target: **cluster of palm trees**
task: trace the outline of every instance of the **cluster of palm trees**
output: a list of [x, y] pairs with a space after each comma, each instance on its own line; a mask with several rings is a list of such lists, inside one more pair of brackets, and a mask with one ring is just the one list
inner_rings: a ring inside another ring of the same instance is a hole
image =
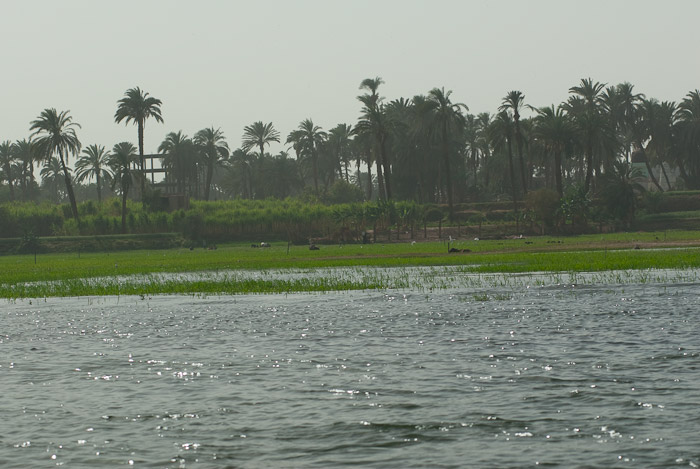
[[[167, 185], [177, 192], [208, 200], [212, 197], [282, 198], [305, 191], [319, 197], [337, 183], [359, 187], [365, 199], [414, 200], [420, 203], [446, 203], [452, 216], [456, 201], [503, 197], [513, 200], [514, 210], [530, 191], [550, 187], [562, 198], [567, 188], [575, 186], [584, 192], [600, 192], [611, 174], [625, 172], [629, 162], [643, 163], [657, 190], [674, 187], [672, 173], [678, 175], [676, 186], [700, 190], [700, 90], [692, 91], [679, 103], [646, 98], [630, 84], [607, 85], [588, 78], [570, 88], [566, 102], [539, 108], [527, 104], [523, 93], [516, 90], [506, 93], [496, 113], [470, 114], [466, 105], [452, 101], [452, 92], [437, 87], [424, 94], [388, 101], [380, 95], [381, 77], [364, 79], [360, 84], [359, 117], [354, 125], [340, 124], [326, 131], [311, 119], [304, 119], [286, 137], [287, 150], [271, 156], [266, 150], [272, 142], [281, 143], [283, 138], [272, 123], [255, 122], [244, 128], [240, 147], [232, 152], [220, 128], [204, 128], [190, 138], [181, 131], [168, 133], [158, 148]], [[42, 180], [55, 182], [62, 176], [73, 215], [79, 217], [67, 158], [80, 154], [81, 146], [75, 131], [79, 126], [68, 113], [46, 108], [30, 125], [31, 139], [0, 144], [0, 170], [13, 200], [17, 189], [29, 199], [35, 189], [34, 166], [43, 163]], [[104, 185], [111, 183], [121, 194], [124, 214], [129, 191], [135, 184], [142, 199], [148, 190], [143, 145], [145, 123], [149, 118], [162, 123], [161, 102], [138, 88], [129, 89], [118, 103], [114, 121], [138, 126], [138, 148], [127, 142], [116, 144], [110, 153], [97, 144], [86, 147], [75, 165], [76, 182], [96, 181], [99, 201]]]
[[[80, 216], [74, 191], [72, 170], [68, 165], [68, 158], [81, 154], [81, 145], [76, 132], [80, 125], [74, 122], [68, 111], [58, 111], [53, 108], [46, 108], [30, 125], [31, 136], [29, 140], [23, 140], [13, 143], [6, 141], [0, 144], [0, 158], [4, 180], [8, 183], [11, 201], [15, 199], [15, 184], [19, 186], [25, 199], [30, 199], [35, 185], [33, 170], [35, 163], [45, 164], [40, 173], [43, 180], [53, 186], [53, 192], [58, 192], [57, 179], [63, 178], [73, 217], [80, 223]], [[75, 166], [75, 180], [79, 182], [95, 178], [97, 189], [97, 198], [100, 203], [103, 184], [111, 182], [113, 187], [118, 186], [122, 201], [122, 231], [126, 230], [126, 204], [129, 191], [135, 181], [140, 180], [143, 194], [145, 190], [143, 147], [143, 130], [145, 119], [151, 116], [162, 123], [160, 108], [161, 102], [137, 88], [127, 90], [124, 98], [119, 101], [114, 120], [118, 123], [124, 120], [128, 123], [133, 121], [138, 127], [139, 150], [128, 141], [115, 144], [111, 152], [107, 152], [104, 146], [94, 144], [85, 148]]]

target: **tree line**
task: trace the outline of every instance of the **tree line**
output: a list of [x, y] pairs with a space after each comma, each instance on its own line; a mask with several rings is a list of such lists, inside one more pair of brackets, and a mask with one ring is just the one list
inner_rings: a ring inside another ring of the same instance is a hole
[[[529, 104], [521, 91], [513, 90], [505, 94], [496, 112], [472, 114], [466, 104], [452, 101], [452, 91], [436, 87], [424, 94], [390, 100], [381, 95], [381, 77], [362, 80], [357, 98], [359, 117], [353, 124], [343, 123], [326, 130], [308, 117], [284, 138], [271, 122], [256, 121], [244, 127], [239, 146], [232, 151], [221, 128], [203, 128], [191, 137], [180, 131], [169, 132], [158, 148], [168, 190], [202, 200], [230, 198], [255, 199], [296, 197], [324, 201], [398, 200], [446, 204], [452, 218], [457, 202], [511, 199], [514, 211], [529, 193], [545, 188], [563, 198], [568, 190], [590, 195], [631, 191], [635, 186], [631, 162], [643, 163], [649, 178], [658, 191], [670, 188], [700, 189], [700, 90], [690, 91], [680, 102], [659, 101], [636, 92], [632, 83], [609, 85], [587, 78], [569, 89], [569, 97], [561, 103], [540, 108]], [[98, 203], [107, 189], [121, 196], [123, 230], [129, 194], [146, 201], [155, 186], [147, 177], [143, 146], [145, 121], [164, 122], [160, 101], [137, 87], [127, 90], [117, 104], [114, 121], [137, 126], [137, 146], [123, 141], [109, 149], [96, 143], [83, 147], [76, 133], [80, 127], [65, 110], [46, 109], [29, 125], [30, 138], [0, 143], [0, 175], [9, 200], [68, 199], [74, 219], [79, 220], [74, 185], [94, 182]], [[266, 150], [272, 142], [285, 143], [287, 150], [272, 155]], [[40, 165], [41, 184], [35, 180], [34, 167]], [[70, 158], [76, 158], [74, 169], [69, 166]], [[674, 183], [670, 173], [679, 175]]]

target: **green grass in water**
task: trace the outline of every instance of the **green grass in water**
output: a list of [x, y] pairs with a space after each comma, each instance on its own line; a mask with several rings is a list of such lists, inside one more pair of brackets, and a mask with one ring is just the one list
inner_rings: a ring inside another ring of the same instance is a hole
[[[698, 232], [670, 231], [651, 233], [620, 233], [559, 238], [553, 237], [483, 241], [463, 240], [452, 243], [453, 247], [472, 251], [464, 254], [447, 254], [447, 242], [320, 246], [320, 251], [310, 251], [306, 246], [291, 246], [288, 253], [286, 242], [274, 243], [272, 248], [254, 248], [242, 243], [220, 246], [218, 250], [184, 249], [149, 251], [128, 251], [108, 253], [58, 254], [39, 255], [35, 261], [33, 255], [0, 256], [0, 298], [19, 298], [65, 296], [183, 294], [194, 293], [215, 294], [305, 292], [397, 288], [445, 288], [438, 274], [415, 282], [401, 275], [363, 275], [359, 278], [348, 278], [342, 274], [289, 279], [275, 279], [230, 275], [223, 278], [200, 275], [179, 279], [149, 274], [187, 272], [215, 272], [264, 271], [273, 269], [310, 270], [333, 267], [379, 266], [385, 267], [432, 266], [459, 266], [463, 274], [550, 272], [594, 272], [657, 269], [692, 269], [700, 267], [700, 249], [692, 246], [700, 237]], [[630, 249], [636, 243], [662, 246], [664, 242], [684, 242], [691, 246], [675, 249]], [[142, 278], [129, 279], [136, 274]]]

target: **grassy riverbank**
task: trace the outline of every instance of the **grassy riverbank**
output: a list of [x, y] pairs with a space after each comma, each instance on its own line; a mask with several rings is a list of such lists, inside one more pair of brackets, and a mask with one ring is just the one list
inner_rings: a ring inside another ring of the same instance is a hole
[[[194, 249], [145, 250], [104, 253], [63, 253], [38, 255], [17, 255], [0, 257], [0, 298], [129, 294], [146, 295], [162, 293], [234, 293], [318, 291], [399, 287], [411, 287], [399, 281], [364, 275], [359, 278], [348, 278], [344, 275], [287, 279], [235, 274], [252, 270], [265, 271], [276, 269], [306, 270], [334, 267], [380, 266], [384, 267], [453, 265], [461, 267], [461, 272], [488, 273], [542, 272], [598, 272], [612, 270], [634, 270], [655, 268], [674, 269], [700, 268], [700, 233], [691, 230], [647, 233], [623, 233], [569, 237], [540, 237], [482, 241], [460, 240], [451, 243], [450, 247], [470, 252], [448, 253], [448, 242], [404, 243], [361, 245], [328, 245], [314, 252], [303, 246], [288, 246], [285, 242], [273, 243], [271, 248], [251, 248], [250, 244], [235, 244], [220, 246], [215, 250]], [[156, 274], [179, 273], [184, 272], [232, 272], [224, 277], [202, 275], [176, 277]], [[134, 275], [141, 275], [140, 279], [129, 279]]]

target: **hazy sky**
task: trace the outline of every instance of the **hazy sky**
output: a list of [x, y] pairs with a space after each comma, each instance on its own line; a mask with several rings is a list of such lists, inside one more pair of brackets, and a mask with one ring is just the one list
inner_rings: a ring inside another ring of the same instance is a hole
[[[358, 87], [363, 78], [381, 76], [385, 82], [379, 92], [388, 99], [415, 96], [438, 86], [453, 91], [453, 101], [466, 103], [472, 113], [496, 110], [506, 92], [515, 89], [524, 92], [528, 105], [543, 106], [564, 101], [570, 88], [586, 77], [609, 84], [630, 81], [638, 92], [663, 100], [680, 101], [687, 92], [700, 87], [699, 33], [700, 0], [520, 0], [516, 1], [476, 0], [257, 0], [118, 0], [0, 0], [0, 141], [28, 138], [29, 123], [46, 107], [68, 110], [82, 128], [77, 133], [84, 146], [95, 143], [110, 147], [124, 139], [136, 143], [136, 127], [114, 124], [115, 105], [126, 89], [137, 86], [163, 101], [164, 124], [146, 121], [145, 152], [155, 152], [167, 132], [180, 130], [190, 135], [207, 126], [221, 127], [233, 149], [239, 147], [244, 126], [258, 120], [272, 121], [284, 139], [306, 117], [327, 130], [340, 123], [355, 123], [359, 114]], [[287, 147], [283, 144], [270, 147], [273, 154]]]

